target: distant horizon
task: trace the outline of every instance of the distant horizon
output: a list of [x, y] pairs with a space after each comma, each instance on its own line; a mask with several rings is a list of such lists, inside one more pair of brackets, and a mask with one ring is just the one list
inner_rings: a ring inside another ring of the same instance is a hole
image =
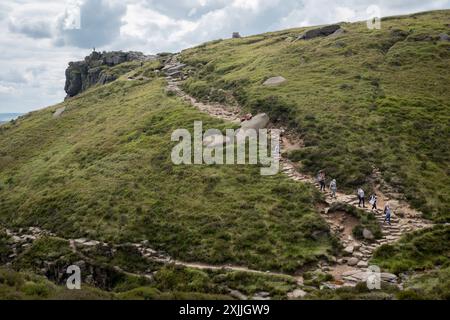
[[[0, 113], [0, 123], [9, 121], [14, 119], [26, 113]], [[29, 112], [31, 112], [30, 110]]]

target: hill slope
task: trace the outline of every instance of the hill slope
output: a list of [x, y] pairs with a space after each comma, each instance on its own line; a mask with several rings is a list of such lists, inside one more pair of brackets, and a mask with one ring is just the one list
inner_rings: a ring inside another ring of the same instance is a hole
[[[262, 177], [257, 166], [174, 166], [170, 158], [173, 143], [169, 138], [176, 128], [193, 128], [194, 120], [202, 120], [205, 127], [223, 129], [231, 126], [197, 111], [164, 92], [164, 81], [155, 77], [140, 81], [129, 81], [124, 77], [110, 84], [94, 88], [60, 105], [32, 113], [13, 124], [5, 125], [0, 132], [0, 217], [4, 224], [11, 226], [38, 226], [66, 237], [75, 236], [117, 242], [147, 240], [154, 249], [165, 251], [173, 257], [190, 261], [240, 264], [253, 268], [293, 271], [329, 253], [332, 248], [327, 226], [314, 209], [317, 196], [311, 188], [288, 181], [284, 176]], [[134, 72], [151, 74], [157, 63], [151, 62]], [[53, 112], [63, 106], [65, 110], [59, 118], [53, 117]], [[320, 239], [313, 235], [325, 232]]]
[[[296, 273], [316, 267], [319, 260], [334, 260], [339, 246], [319, 212], [322, 204], [320, 195], [311, 186], [291, 181], [285, 176], [262, 177], [258, 166], [174, 166], [170, 159], [172, 148], [171, 133], [178, 128], [192, 129], [194, 121], [202, 120], [205, 128], [227, 129], [235, 126], [202, 113], [165, 90], [167, 84], [160, 71], [163, 55], [158, 60], [144, 63], [125, 63], [105, 70], [119, 79], [104, 86], [95, 86], [63, 103], [27, 115], [0, 127], [0, 223], [10, 228], [38, 226], [56, 234], [54, 239], [38, 241], [13, 258], [13, 266], [38, 272], [48, 259], [60, 259], [65, 263], [72, 247], [69, 238], [83, 237], [108, 242], [111, 246], [144, 241], [152, 248], [187, 262], [203, 262], [217, 265], [234, 264], [256, 269]], [[182, 84], [185, 91], [200, 99], [241, 105], [241, 112], [267, 112], [278, 126], [289, 126], [299, 138], [302, 148], [289, 152], [288, 156], [309, 174], [325, 168], [329, 177], [337, 177], [339, 187], [348, 192], [363, 184], [367, 191], [380, 189], [391, 198], [405, 198], [437, 223], [449, 221], [448, 147], [450, 121], [448, 83], [450, 79], [450, 43], [444, 36], [449, 30], [450, 10], [408, 16], [384, 19], [381, 31], [369, 31], [363, 23], [343, 24], [339, 33], [311, 39], [299, 37], [306, 29], [295, 29], [238, 39], [216, 41], [183, 51], [178, 57], [186, 63], [191, 76]], [[448, 251], [445, 245], [434, 250], [420, 245], [423, 238], [438, 243], [447, 238], [448, 230], [438, 227], [406, 237], [397, 245], [379, 247], [373, 261], [394, 272], [415, 271], [442, 265], [439, 276], [448, 280]], [[215, 286], [223, 281], [222, 271], [212, 272], [158, 266], [157, 290], [226, 294], [228, 289]], [[130, 272], [150, 272], [148, 262], [131, 263], [134, 250], [126, 251], [123, 258], [99, 257], [100, 261], [120, 266]], [[253, 284], [260, 275], [232, 275], [226, 280], [251, 295], [256, 293]], [[155, 292], [140, 292], [140, 283], [122, 285], [124, 295], [158, 297]], [[297, 284], [290, 278], [272, 288], [278, 297], [285, 297]], [[283, 76], [287, 81], [277, 86], [265, 86], [264, 81], [275, 76]], [[9, 238], [0, 253], [0, 260], [10, 261]], [[382, 177], [373, 176], [373, 167], [381, 169]], [[390, 252], [401, 258], [400, 263], [389, 259]], [[262, 289], [272, 281], [269, 277], [261, 283]], [[317, 277], [324, 281], [331, 276], [320, 273]], [[71, 263], [81, 258], [72, 251]], [[421, 291], [433, 292], [432, 283]], [[309, 283], [319, 286], [321, 281], [314, 278]]]
[[[370, 179], [373, 165], [381, 170], [386, 184], [382, 185], [386, 192], [404, 194], [409, 202], [425, 213], [427, 217], [440, 221], [450, 221], [449, 196], [449, 150], [447, 146], [450, 136], [450, 94], [448, 87], [450, 76], [450, 44], [448, 40], [450, 11], [446, 10], [382, 19], [382, 30], [368, 30], [365, 23], [341, 24], [343, 33], [306, 40], [296, 40], [307, 28], [295, 29], [238, 39], [211, 42], [182, 52], [182, 60], [193, 68], [192, 77], [185, 85], [186, 90], [199, 99], [223, 101], [229, 96], [219, 89], [232, 94], [247, 111], [266, 111], [274, 119], [291, 126], [302, 138], [306, 148], [290, 155], [293, 160], [300, 160], [305, 172], [314, 173], [325, 168], [329, 177], [337, 178], [339, 186], [352, 190], [361, 185], [372, 188], [381, 182]], [[281, 75], [288, 81], [276, 87], [263, 86], [265, 79]]]

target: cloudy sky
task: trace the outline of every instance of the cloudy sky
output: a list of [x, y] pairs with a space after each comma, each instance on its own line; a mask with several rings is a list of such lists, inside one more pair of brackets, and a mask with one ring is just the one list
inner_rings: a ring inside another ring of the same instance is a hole
[[78, 60], [89, 54], [94, 46], [99, 50], [138, 50], [149, 54], [167, 51], [176, 51], [210, 40], [229, 37], [233, 31], [239, 31], [243, 36], [287, 28], [331, 23], [335, 22], [364, 20], [368, 18], [367, 8], [372, 5], [378, 5], [382, 16], [396, 15], [428, 10], [450, 8], [450, 0], [336, 0], [332, 1], [316, 0], [33, 0], [0, 0], [0, 113], [15, 112], [25, 112], [60, 102], [64, 97], [64, 71], [69, 61]]

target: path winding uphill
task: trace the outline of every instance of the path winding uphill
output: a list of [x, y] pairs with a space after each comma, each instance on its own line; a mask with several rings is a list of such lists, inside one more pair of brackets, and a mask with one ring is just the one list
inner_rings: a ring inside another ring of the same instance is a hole
[[[368, 262], [377, 248], [382, 245], [396, 242], [406, 233], [426, 228], [433, 227], [431, 223], [423, 218], [421, 213], [413, 209], [405, 202], [383, 194], [376, 186], [379, 201], [377, 206], [382, 209], [388, 201], [395, 214], [391, 220], [393, 225], [384, 224], [383, 210], [373, 211], [382, 228], [383, 238], [369, 242], [356, 240], [351, 233], [351, 222], [347, 217], [328, 213], [331, 206], [336, 203], [342, 203], [358, 207], [357, 196], [340, 193], [333, 199], [328, 191], [325, 196], [325, 207], [321, 210], [321, 214], [330, 226], [331, 231], [339, 238], [345, 249], [346, 256], [337, 260], [334, 266], [321, 265], [319, 266], [333, 275], [340, 285], [352, 286], [361, 281], [366, 279], [369, 274], [367, 269]], [[167, 82], [167, 90], [174, 93], [195, 107], [213, 117], [219, 118], [227, 121], [240, 122], [240, 107], [218, 104], [210, 104], [200, 102], [182, 90], [179, 85], [188, 77], [182, 71], [187, 66], [177, 61], [177, 56], [174, 56], [166, 62], [164, 69]], [[295, 164], [282, 156], [281, 161], [282, 172], [295, 181], [312, 184], [319, 187], [314, 178], [299, 172]], [[281, 153], [293, 147], [302, 147], [302, 141], [284, 136], [281, 142]], [[395, 275], [383, 274], [384, 280], [395, 282]], [[375, 167], [372, 175], [380, 177], [380, 173]], [[365, 208], [366, 213], [373, 213], [369, 208]]]
[[[384, 194], [380, 191], [380, 187], [376, 185], [380, 208], [384, 207], [384, 203], [389, 202], [395, 214], [392, 219], [392, 226], [383, 223], [384, 218], [381, 210], [375, 211], [374, 213], [382, 228], [383, 237], [379, 240], [361, 241], [354, 238], [352, 232], [355, 223], [354, 218], [339, 212], [329, 213], [330, 208], [337, 203], [341, 203], [357, 207], [358, 203], [356, 195], [337, 193], [337, 198], [332, 198], [328, 191], [324, 196], [324, 204], [320, 209], [320, 213], [330, 226], [330, 230], [341, 242], [344, 248], [344, 255], [331, 264], [322, 263], [318, 265], [321, 271], [331, 274], [336, 281], [324, 284], [332, 289], [343, 286], [354, 286], [361, 281], [365, 281], [370, 274], [368, 270], [368, 263], [376, 249], [382, 245], [396, 242], [406, 233], [430, 227], [431, 223], [421, 218], [421, 213], [414, 210], [407, 203], [400, 200], [396, 200], [394, 196]], [[232, 122], [240, 123], [241, 115], [240, 108], [236, 105], [231, 106], [227, 105], [207, 103], [201, 103], [181, 89], [180, 85], [187, 77], [183, 71], [186, 66], [177, 61], [177, 56], [173, 56], [165, 62], [163, 71], [166, 75], [167, 85], [167, 90], [174, 93], [199, 110], [217, 118]], [[303, 280], [302, 276], [294, 276], [280, 273], [249, 269], [242, 266], [224, 265], [213, 265], [179, 261], [172, 258], [163, 252], [155, 251], [146, 240], [140, 243], [130, 244], [137, 248], [141, 255], [150, 261], [153, 261], [199, 269], [224, 270], [288, 277], [295, 280], [298, 284], [299, 288], [288, 295], [292, 298], [303, 297], [306, 293], [302, 290]], [[27, 250], [33, 242], [42, 237], [47, 236], [55, 237], [57, 236], [39, 228], [31, 228], [14, 231], [3, 228], [13, 241], [12, 253], [9, 257], [9, 261], [13, 261], [16, 257]], [[281, 171], [291, 179], [298, 182], [319, 186], [313, 177], [300, 173], [296, 164], [281, 156]], [[119, 245], [110, 244], [99, 241], [86, 239], [62, 239], [68, 241], [73, 252], [79, 252], [79, 248], [87, 247], [102, 246], [114, 247]], [[302, 141], [285, 134], [281, 141], [281, 152], [302, 147]], [[398, 283], [397, 276], [382, 272], [381, 277], [385, 282]], [[151, 278], [153, 274], [134, 274], [119, 270], [127, 274]], [[380, 177], [380, 172], [374, 167], [373, 176]], [[237, 298], [246, 298], [237, 292], [233, 292]], [[372, 212], [368, 209], [364, 209], [368, 213]]]

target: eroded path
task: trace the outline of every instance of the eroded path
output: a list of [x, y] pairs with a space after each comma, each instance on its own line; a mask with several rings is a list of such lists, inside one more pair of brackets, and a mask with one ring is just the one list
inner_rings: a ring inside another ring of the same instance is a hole
[[[380, 187], [378, 184], [375, 188], [378, 196], [378, 208], [383, 208], [388, 201], [394, 213], [391, 218], [392, 226], [385, 223], [382, 209], [372, 211], [368, 208], [361, 208], [368, 213], [374, 213], [382, 229], [383, 236], [380, 240], [366, 241], [360, 241], [354, 238], [350, 231], [353, 223], [351, 217], [337, 214], [327, 214], [330, 207], [336, 203], [343, 203], [358, 207], [357, 196], [337, 192], [336, 198], [332, 198], [328, 191], [325, 195], [325, 205], [320, 212], [329, 225], [332, 232], [339, 238], [345, 249], [346, 256], [342, 257], [333, 265], [318, 265], [322, 270], [333, 275], [336, 280], [334, 286], [353, 286], [368, 276], [368, 262], [377, 248], [382, 245], [396, 242], [406, 233], [426, 228], [432, 227], [432, 223], [422, 218], [422, 214], [412, 208], [405, 202], [384, 194], [380, 191]], [[184, 65], [177, 61], [177, 55], [167, 61], [163, 70], [167, 76], [167, 89], [201, 111], [206, 113], [213, 117], [228, 121], [239, 123], [241, 114], [239, 106], [231, 106], [214, 103], [202, 103], [182, 90], [180, 85], [187, 77], [183, 72]], [[298, 165], [281, 156], [281, 171], [293, 180], [314, 185], [319, 189], [319, 185], [313, 177], [300, 173]], [[285, 135], [281, 141], [281, 153], [288, 150], [302, 147], [302, 140]], [[382, 173], [374, 167], [373, 176], [380, 178]], [[384, 274], [385, 279], [395, 282], [395, 276]]]
[[[332, 198], [330, 193], [325, 193], [325, 204], [319, 212], [329, 225], [332, 232], [338, 237], [345, 248], [346, 255], [329, 264], [322, 263], [318, 265], [319, 269], [332, 275], [337, 281], [327, 284], [331, 289], [343, 286], [353, 286], [367, 278], [367, 273], [368, 262], [377, 248], [382, 245], [396, 242], [406, 233], [430, 227], [431, 223], [421, 218], [421, 213], [413, 209], [405, 202], [383, 194], [376, 185], [379, 209], [383, 207], [385, 202], [389, 202], [395, 214], [392, 218], [392, 226], [383, 223], [384, 218], [381, 209], [374, 212], [382, 228], [384, 238], [370, 242], [356, 240], [351, 233], [355, 222], [351, 217], [339, 213], [327, 214], [330, 207], [337, 202], [344, 203], [357, 207], [358, 203], [356, 195], [337, 193], [337, 198]], [[163, 70], [167, 75], [167, 90], [172, 92], [197, 109], [213, 117], [232, 122], [240, 123], [241, 110], [236, 104], [232, 106], [212, 103], [201, 103], [181, 89], [180, 85], [187, 77], [183, 72], [184, 65], [176, 61], [178, 57], [174, 56], [167, 61]], [[250, 269], [243, 266], [227, 265], [213, 265], [202, 263], [185, 262], [173, 259], [165, 253], [154, 250], [145, 242], [130, 244], [137, 248], [143, 257], [152, 261], [198, 269], [234, 271], [274, 276], [288, 277], [296, 280], [299, 288], [289, 295], [293, 298], [302, 297], [305, 293], [300, 288], [304, 282], [302, 276], [296, 276], [280, 273]], [[13, 231], [3, 228], [13, 240], [13, 252], [9, 258], [13, 260], [19, 254], [28, 248], [36, 240], [44, 236], [56, 236], [48, 232], [35, 227]], [[291, 179], [298, 182], [319, 186], [313, 177], [300, 173], [298, 165], [281, 156], [281, 171]], [[102, 245], [114, 247], [115, 245], [95, 240], [83, 239], [63, 239], [69, 242], [71, 249], [75, 252], [79, 252], [78, 248]], [[281, 154], [285, 151], [303, 147], [302, 140], [285, 135], [281, 141]], [[384, 281], [396, 283], [397, 279], [395, 275], [384, 273], [382, 277]], [[153, 275], [127, 273], [137, 276], [151, 277]], [[374, 167], [373, 176], [380, 176], [380, 172]], [[244, 298], [237, 292], [233, 293], [238, 297]], [[128, 273], [118, 268], [114, 267], [123, 272]], [[366, 208], [366, 212], [372, 212]]]

